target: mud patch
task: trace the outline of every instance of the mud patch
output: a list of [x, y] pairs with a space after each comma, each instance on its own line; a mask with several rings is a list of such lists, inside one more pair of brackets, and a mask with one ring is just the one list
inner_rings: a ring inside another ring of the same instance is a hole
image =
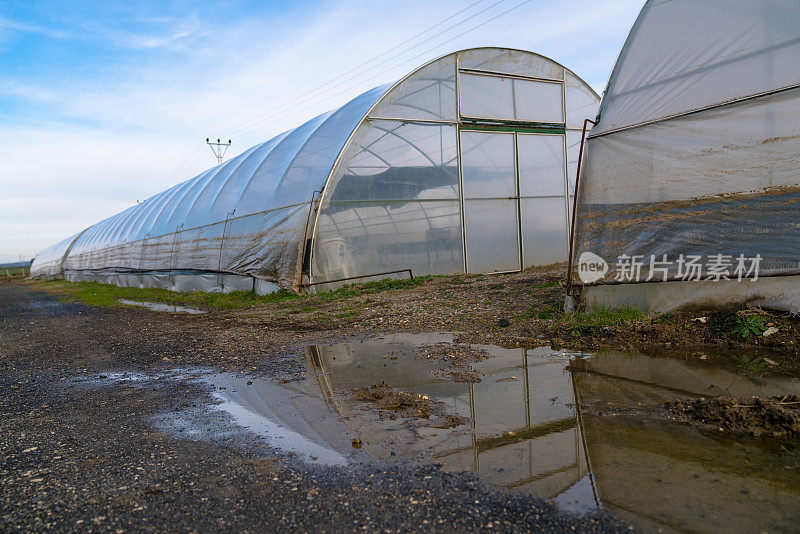
[[709, 398], [693, 398], [668, 402], [664, 404], [670, 414], [714, 430], [747, 434], [755, 436], [768, 436], [776, 438], [797, 441], [800, 437], [800, 396], [794, 395], [765, 398], [760, 397], [738, 398], [723, 397]]
[[[450, 428], [463, 423], [467, 419], [445, 413], [444, 403], [431, 400], [428, 396], [401, 390], [384, 383], [380, 383], [367, 387], [361, 387], [354, 390], [351, 396], [355, 399], [372, 404], [379, 410], [390, 411], [407, 418], [430, 419], [431, 415], [437, 415], [443, 418], [434, 424], [437, 428]], [[444, 423], [444, 418], [450, 418]]]
[[439, 343], [439, 344], [423, 346], [416, 349], [413, 353], [414, 357], [420, 359], [444, 362], [452, 365], [461, 366], [471, 363], [483, 361], [489, 358], [490, 354], [487, 350], [473, 346], [454, 343]]

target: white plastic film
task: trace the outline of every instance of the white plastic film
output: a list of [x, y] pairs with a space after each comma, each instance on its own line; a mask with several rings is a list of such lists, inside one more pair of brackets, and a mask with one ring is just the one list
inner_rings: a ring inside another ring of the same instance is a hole
[[[776, 307], [799, 296], [772, 292], [767, 281], [773, 275], [790, 275], [800, 272], [798, 208], [800, 201], [800, 134], [797, 129], [800, 117], [800, 4], [789, 0], [751, 1], [672, 0], [647, 2], [628, 39], [613, 72], [600, 111], [600, 120], [587, 139], [580, 181], [574, 260], [589, 252], [606, 260], [610, 270], [594, 284], [619, 283], [591, 293], [599, 305], [622, 305], [629, 299], [657, 311], [746, 300]], [[722, 272], [723, 279], [734, 277], [734, 284], [714, 284], [711, 267]], [[691, 258], [701, 265], [701, 274], [687, 272], [686, 263]], [[757, 273], [735, 271], [743, 264], [748, 271], [757, 257]], [[649, 282], [646, 288], [631, 289], [635, 282]], [[573, 278], [581, 283], [576, 261]]]
[[648, 0], [628, 37], [613, 72], [603, 99], [599, 122], [594, 134], [655, 120], [794, 85], [800, 81], [800, 4], [795, 0]]

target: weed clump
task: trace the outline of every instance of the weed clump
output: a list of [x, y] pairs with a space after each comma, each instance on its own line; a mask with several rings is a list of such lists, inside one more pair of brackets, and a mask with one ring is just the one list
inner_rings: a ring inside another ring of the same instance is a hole
[[709, 332], [716, 337], [721, 337], [730, 334], [736, 334], [743, 338], [747, 338], [751, 333], [756, 336], [760, 336], [768, 329], [763, 317], [757, 314], [747, 312], [747, 310], [738, 309], [731, 307], [725, 307], [714, 311], [709, 316], [708, 322]]
[[726, 307], [714, 311], [709, 316], [708, 322], [709, 332], [713, 335], [718, 337], [730, 333], [736, 324], [736, 310], [732, 308]]

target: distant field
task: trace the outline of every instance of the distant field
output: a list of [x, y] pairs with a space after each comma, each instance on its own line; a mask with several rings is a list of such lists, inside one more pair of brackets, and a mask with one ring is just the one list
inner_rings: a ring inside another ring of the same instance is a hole
[[30, 266], [25, 266], [23, 267], [12, 267], [6, 268], [0, 267], [0, 279], [24, 278], [28, 276], [30, 272]]

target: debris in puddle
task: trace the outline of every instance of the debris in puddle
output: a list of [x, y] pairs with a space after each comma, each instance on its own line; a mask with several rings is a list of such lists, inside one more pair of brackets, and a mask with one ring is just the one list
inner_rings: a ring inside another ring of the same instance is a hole
[[445, 369], [436, 369], [430, 372], [430, 375], [435, 378], [440, 378], [451, 379], [455, 382], [462, 383], [479, 383], [482, 379], [482, 373], [473, 369], [465, 368], [449, 368]]
[[699, 317], [691, 319], [692, 322], [698, 322], [702, 324], [703, 324], [707, 323], [708, 319], [708, 317], [706, 316], [701, 316], [703, 317]]
[[440, 404], [420, 395], [396, 389], [384, 383], [380, 383], [371, 386], [358, 388], [353, 393], [353, 397], [359, 400], [372, 403], [379, 409], [394, 411], [405, 417], [428, 419], [435, 409], [441, 411]]
[[362, 446], [362, 440], [359, 438], [357, 437], [352, 440], [352, 444], [353, 448], [360, 449]]
[[515, 376], [509, 376], [511, 377], [506, 377], [497, 379], [496, 382], [513, 382], [518, 380], [519, 379]]
[[430, 426], [434, 428], [444, 429], [453, 428], [465, 424], [468, 420], [467, 418], [457, 415], [449, 414], [439, 419], [430, 425]]
[[420, 346], [413, 351], [414, 357], [427, 360], [433, 360], [445, 362], [457, 365], [463, 365], [467, 363], [483, 361], [490, 357], [489, 353], [484, 349], [473, 347], [468, 345], [449, 343], [440, 343], [435, 345]]
[[800, 395], [785, 395], [766, 398], [754, 396], [749, 398], [735, 397], [693, 398], [668, 402], [664, 404], [670, 414], [686, 419], [706, 427], [732, 432], [794, 440], [800, 438]]

